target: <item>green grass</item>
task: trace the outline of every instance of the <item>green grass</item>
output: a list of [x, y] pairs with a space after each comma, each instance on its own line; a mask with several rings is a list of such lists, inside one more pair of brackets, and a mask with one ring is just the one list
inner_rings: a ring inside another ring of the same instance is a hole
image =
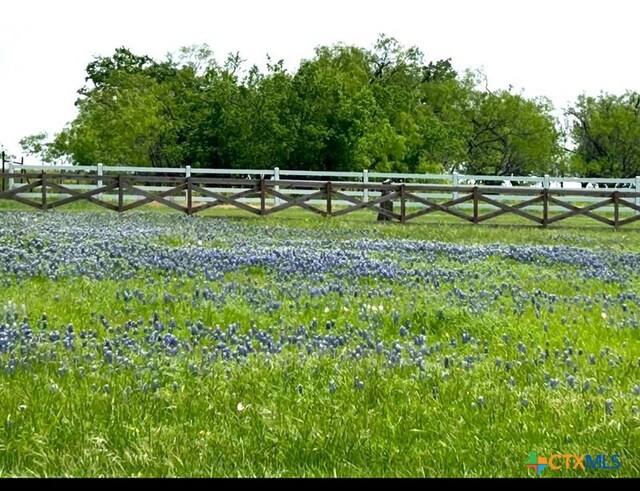
[[[73, 324], [76, 331], [96, 330], [98, 350], [90, 344], [71, 353], [59, 346], [40, 352], [30, 364], [0, 375], [0, 476], [385, 476], [534, 477], [524, 464], [530, 454], [621, 454], [620, 471], [544, 471], [543, 477], [640, 476], [640, 397], [632, 389], [640, 380], [640, 331], [622, 325], [636, 312], [615, 300], [621, 293], [640, 293], [640, 276], [633, 270], [625, 282], [613, 283], [597, 278], [584, 279], [576, 269], [561, 265], [542, 266], [494, 256], [466, 264], [445, 256], [433, 258], [396, 258], [421, 270], [465, 272], [464, 282], [421, 285], [390, 279], [326, 279], [316, 284], [343, 281], [351, 290], [314, 296], [267, 268], [254, 266], [226, 273], [217, 281], [151, 270], [127, 280], [63, 277], [57, 280], [37, 276], [18, 279], [6, 273], [7, 283], [0, 290], [0, 308], [15, 309], [35, 325], [45, 312], [48, 324], [37, 324], [44, 333]], [[154, 316], [176, 320], [176, 336], [189, 340], [189, 323], [198, 320], [212, 328], [236, 323], [243, 334], [253, 326], [273, 334], [318, 322], [321, 335], [330, 321], [337, 336], [369, 328], [388, 344], [398, 338], [398, 325], [410, 326], [410, 335], [425, 334], [429, 346], [440, 346], [426, 358], [423, 371], [411, 364], [390, 367], [382, 356], [369, 356], [356, 362], [339, 349], [335, 356], [301, 355], [294, 347], [274, 356], [260, 355], [238, 362], [206, 362], [216, 343], [193, 343], [188, 357], [130, 356], [135, 369], [103, 363], [98, 353], [103, 339], [122, 332], [126, 322], [139, 320], [145, 328]], [[537, 229], [528, 227], [456, 225], [435, 220], [406, 225], [377, 223], [366, 213], [329, 220], [294, 211], [284, 216], [234, 218], [256, 242], [297, 237], [330, 237], [338, 248], [353, 238], [426, 240], [460, 244], [571, 245], [594, 251], [639, 251], [639, 230], [616, 231], [603, 227]], [[455, 287], [469, 294], [501, 285], [558, 296], [552, 308], [544, 302], [540, 312], [506, 293], [481, 311], [451, 295]], [[192, 247], [200, 237], [189, 228], [180, 228], [170, 213], [144, 218], [165, 226], [153, 241], [159, 247]], [[238, 247], [243, 237], [220, 236], [202, 242], [201, 247], [226, 250]], [[214, 215], [194, 218], [203, 226], [226, 218]], [[569, 388], [564, 379], [574, 373], [580, 388]], [[123, 301], [122, 293], [136, 290], [142, 295]], [[205, 288], [217, 295], [213, 300], [196, 293]], [[547, 377], [560, 379], [557, 389], [548, 388]], [[561, 355], [571, 349], [571, 368]], [[474, 356], [474, 367], [465, 367], [465, 357]], [[578, 298], [593, 298], [591, 306], [579, 303]], [[466, 332], [478, 341], [460, 342]], [[266, 308], [273, 299], [280, 303], [277, 309]], [[605, 411], [607, 399], [613, 402], [614, 411]], [[6, 363], [10, 355], [0, 352], [0, 362]], [[545, 362], [539, 360], [546, 349], [551, 355]], [[68, 214], [86, 213], [82, 207]]]
[[[403, 224], [396, 222], [377, 222], [375, 213], [368, 210], [358, 211], [338, 217], [321, 217], [310, 212], [295, 208], [263, 217], [235, 208], [224, 207], [206, 210], [197, 216], [237, 220], [258, 227], [280, 227], [306, 230], [331, 231], [337, 230], [348, 234], [350, 230], [365, 231], [372, 237], [427, 240], [462, 243], [489, 243], [571, 245], [593, 248], [600, 247], [634, 251], [640, 251], [640, 221], [622, 227], [617, 230], [587, 217], [579, 216], [560, 221], [545, 228], [518, 216], [507, 214], [479, 224], [472, 224], [442, 212], [433, 213]], [[46, 212], [53, 213], [85, 212], [115, 214], [113, 211], [82, 201], [73, 203]], [[128, 214], [152, 210], [160, 215], [180, 216], [179, 212], [168, 207], [152, 204], [124, 213]], [[19, 211], [34, 211], [34, 209], [13, 201], [0, 200], [0, 210]], [[175, 235], [166, 239], [177, 245], [182, 239]]]

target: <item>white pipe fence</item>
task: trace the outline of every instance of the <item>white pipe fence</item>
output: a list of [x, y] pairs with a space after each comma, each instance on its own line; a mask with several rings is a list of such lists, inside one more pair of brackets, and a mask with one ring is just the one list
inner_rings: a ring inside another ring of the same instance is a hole
[[[286, 170], [276, 167], [272, 169], [218, 169], [185, 167], [181, 168], [167, 168], [96, 165], [60, 165], [26, 164], [9, 162], [7, 172], [12, 173], [26, 172], [85, 173], [89, 174], [94, 173], [98, 176], [121, 174], [145, 176], [159, 173], [179, 177], [215, 177], [242, 176], [251, 179], [267, 178], [277, 180], [319, 178], [316, 180], [337, 180], [364, 183], [379, 183], [387, 179], [397, 182], [454, 186], [473, 186], [484, 187], [496, 184], [483, 184], [487, 182], [501, 182], [504, 187], [516, 186], [549, 189], [570, 189], [612, 187], [622, 195], [626, 192], [640, 192], [640, 176], [626, 179], [561, 177], [549, 176], [505, 176], [487, 175], [445, 174], [387, 173], [365, 170], [358, 172], [334, 172], [299, 170]], [[366, 189], [349, 191], [344, 193], [367, 202], [380, 196], [380, 192]], [[427, 192], [416, 194], [426, 199], [457, 199], [458, 193]], [[66, 187], [79, 190], [91, 190], [102, 186], [102, 180], [94, 184], [67, 184]], [[291, 188], [282, 189], [275, 187], [276, 191], [289, 195], [309, 194], [316, 191]], [[205, 188], [213, 193], [230, 193], [239, 192], [247, 188], [239, 187], [227, 188]], [[566, 197], [565, 201], [572, 202], [587, 203], [599, 201], [597, 197]], [[495, 196], [496, 201], [519, 201], [521, 197], [506, 194]], [[159, 191], [165, 189], [161, 186], [138, 186], [145, 191]], [[20, 193], [21, 197], [32, 198], [40, 196], [40, 192]], [[207, 197], [193, 197], [194, 202], [204, 202], [213, 200]], [[239, 201], [250, 203], [257, 203], [260, 198], [244, 198]], [[105, 199], [118, 199], [116, 194], [104, 194], [99, 197]], [[272, 197], [272, 204], [277, 207], [282, 201], [279, 197]], [[563, 207], [550, 206], [548, 211], [566, 211]], [[14, 178], [9, 178], [9, 189], [14, 189], [16, 185]], [[334, 205], [350, 205], [350, 202], [335, 200]], [[62, 194], [48, 193], [49, 198], [66, 197]], [[613, 212], [613, 206], [600, 208], [603, 212]], [[129, 194], [124, 199], [139, 199], [143, 197]], [[323, 204], [324, 200], [310, 200], [309, 204]], [[411, 202], [406, 206], [421, 207], [421, 203]], [[468, 202], [456, 206], [462, 209], [470, 207]], [[540, 207], [538, 203], [526, 208], [533, 210]], [[635, 197], [635, 204], [640, 207], [640, 198]], [[482, 204], [486, 208], [495, 208], [491, 205]]]

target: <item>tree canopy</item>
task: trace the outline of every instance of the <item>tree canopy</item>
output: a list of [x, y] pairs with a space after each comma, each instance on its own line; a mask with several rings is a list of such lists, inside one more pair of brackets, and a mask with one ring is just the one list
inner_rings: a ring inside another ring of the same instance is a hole
[[596, 97], [580, 96], [575, 104], [566, 111], [571, 118], [570, 132], [576, 145], [573, 156], [573, 163], [578, 172], [588, 177], [597, 177], [604, 176], [616, 178], [628, 178], [640, 175], [640, 93], [629, 91], [621, 96], [602, 94]]
[[[573, 122], [563, 131], [547, 98], [529, 98], [509, 90], [490, 91], [483, 85], [481, 72], [456, 73], [450, 59], [428, 60], [418, 47], [405, 47], [392, 37], [382, 35], [370, 49], [340, 43], [316, 48], [313, 58], [302, 60], [296, 70], [286, 70], [284, 61], [267, 59], [266, 69], [246, 65], [238, 53], [229, 54], [221, 64], [207, 45], [185, 47], [159, 61], [120, 47], [110, 56], [97, 56], [86, 66], [86, 84], [78, 90], [77, 117], [50, 140], [46, 132], [26, 137], [20, 142], [24, 152], [49, 162], [63, 160], [81, 164], [97, 163], [160, 167], [258, 168], [275, 167], [331, 171], [362, 170], [417, 172], [458, 172], [503, 175], [544, 174], [570, 164], [571, 169], [589, 176], [606, 175], [621, 177], [638, 173], [640, 146], [639, 95], [631, 92], [621, 96], [582, 97], [566, 112]], [[576, 147], [568, 151], [559, 144], [566, 133], [574, 139]]]

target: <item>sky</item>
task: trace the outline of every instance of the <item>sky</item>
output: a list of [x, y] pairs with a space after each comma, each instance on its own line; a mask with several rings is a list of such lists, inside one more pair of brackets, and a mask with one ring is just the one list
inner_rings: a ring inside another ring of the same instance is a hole
[[457, 71], [483, 69], [491, 90], [512, 88], [528, 97], [545, 96], [551, 99], [558, 115], [582, 93], [596, 96], [602, 91], [620, 95], [626, 90], [640, 91], [640, 30], [637, 25], [640, 12], [638, 0], [228, 0], [224, 1], [206, 0], [18, 0], [0, 4], [0, 146], [20, 157], [19, 139], [45, 130], [51, 136], [75, 118], [77, 91], [84, 85], [85, 69], [95, 56], [109, 56], [121, 45], [138, 54], [160, 59], [184, 46], [208, 44], [221, 61], [230, 52], [237, 52], [250, 64], [264, 64], [268, 53], [273, 60], [283, 59], [290, 70], [295, 70], [301, 59], [314, 57], [314, 47], [341, 42], [370, 49], [382, 32], [406, 46], [418, 46], [428, 61], [450, 58]]

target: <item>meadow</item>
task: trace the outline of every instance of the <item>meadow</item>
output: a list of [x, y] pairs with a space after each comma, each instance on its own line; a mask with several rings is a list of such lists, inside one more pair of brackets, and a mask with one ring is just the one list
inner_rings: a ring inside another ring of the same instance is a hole
[[[618, 231], [602, 227], [535, 228], [423, 222], [403, 226], [354, 217], [324, 219], [302, 213], [268, 218], [205, 216], [189, 217], [155, 210], [121, 214], [83, 210], [44, 212], [0, 210], [0, 476], [158, 476], [607, 477], [640, 476], [640, 231], [636, 228]], [[620, 455], [618, 470], [546, 469], [539, 475], [524, 466], [532, 451], [544, 457], [556, 454]]]

